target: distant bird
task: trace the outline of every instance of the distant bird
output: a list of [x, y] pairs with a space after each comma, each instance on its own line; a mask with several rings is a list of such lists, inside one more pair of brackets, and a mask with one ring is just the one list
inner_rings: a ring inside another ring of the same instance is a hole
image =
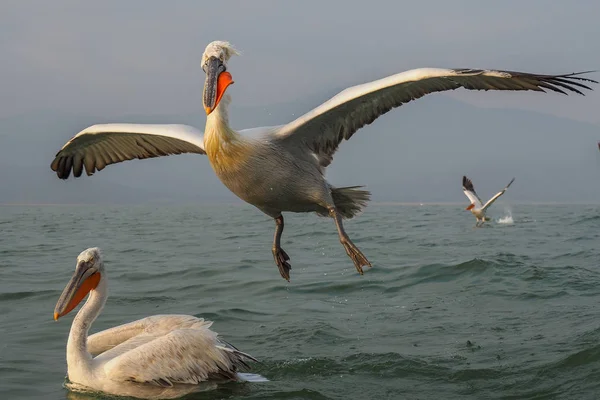
[[114, 395], [147, 398], [175, 398], [201, 389], [220, 381], [267, 380], [255, 374], [241, 374], [237, 371], [248, 367], [246, 360], [256, 361], [253, 357], [238, 350], [209, 329], [213, 323], [190, 315], [155, 315], [99, 332], [87, 338], [90, 327], [101, 311], [108, 297], [108, 285], [104, 263], [100, 249], [90, 247], [79, 254], [74, 274], [59, 298], [54, 311], [54, 320], [69, 313], [89, 294], [88, 300], [79, 311], [73, 321], [67, 344], [67, 356], [68, 378], [72, 389], [100, 391]]
[[[354, 217], [365, 207], [371, 194], [357, 186], [338, 188], [326, 181], [324, 174], [341, 142], [350, 138], [358, 130], [392, 109], [430, 93], [466, 88], [470, 90], [553, 91], [565, 94], [569, 91], [581, 94], [583, 89], [592, 90], [586, 84], [598, 82], [578, 76], [586, 72], [558, 75], [545, 75], [495, 70], [422, 68], [411, 70], [368, 83], [348, 88], [321, 105], [286, 125], [258, 128], [236, 131], [229, 126], [228, 109], [231, 99], [225, 91], [233, 82], [231, 74], [227, 70], [227, 62], [237, 52], [228, 42], [214, 41], [207, 46], [202, 57], [202, 67], [206, 74], [203, 97], [207, 118], [204, 135], [191, 126], [175, 125], [106, 124], [88, 127], [69, 140], [57, 154], [51, 166], [60, 179], [67, 179], [72, 169], [75, 177], [81, 176], [84, 166], [88, 176], [107, 165], [137, 158], [139, 159], [185, 153], [206, 154], [214, 171], [222, 182], [236, 195], [274, 219], [276, 225], [272, 253], [282, 277], [290, 281], [290, 258], [280, 245], [284, 224], [282, 212], [311, 212], [330, 217], [335, 221], [340, 241], [359, 273], [363, 273], [363, 267], [372, 265], [354, 244], [344, 230], [342, 219]], [[268, 76], [268, 64], [264, 75], [257, 78], [261, 79]], [[375, 57], [367, 51], [367, 57]]]
[[476, 226], [483, 225], [484, 222], [490, 220], [490, 218], [486, 216], [486, 210], [508, 189], [515, 179], [514, 177], [504, 189], [496, 194], [484, 204], [483, 203], [477, 194], [471, 180], [465, 176], [463, 176], [462, 185], [464, 193], [472, 203], [465, 209], [470, 211], [477, 218]]

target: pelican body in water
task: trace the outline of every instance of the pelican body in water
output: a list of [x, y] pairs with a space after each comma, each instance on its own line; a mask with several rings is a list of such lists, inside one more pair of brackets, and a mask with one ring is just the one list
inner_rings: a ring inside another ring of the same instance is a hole
[[486, 211], [499, 197], [503, 195], [513, 182], [516, 179], [514, 178], [507, 184], [505, 188], [496, 194], [484, 204], [483, 203], [475, 191], [472, 181], [465, 176], [463, 176], [462, 187], [465, 194], [472, 203], [465, 209], [471, 212], [477, 219], [476, 226], [481, 226], [485, 222], [490, 220], [490, 218], [486, 216]]
[[261, 381], [267, 380], [255, 374], [244, 374], [237, 371], [249, 368], [247, 361], [256, 361], [253, 357], [240, 351], [209, 329], [213, 323], [190, 315], [155, 315], [102, 331], [87, 337], [90, 327], [101, 311], [108, 297], [108, 284], [101, 251], [97, 248], [89, 248], [78, 256], [75, 272], [59, 298], [54, 311], [55, 320], [69, 313], [89, 294], [88, 300], [74, 318], [67, 343], [68, 387], [73, 390], [99, 391], [115, 395], [152, 399], [176, 398], [192, 392], [209, 389], [215, 386], [217, 382], [254, 380]]
[[371, 193], [356, 186], [337, 188], [325, 179], [325, 172], [341, 142], [350, 139], [355, 132], [392, 109], [430, 93], [466, 88], [470, 90], [551, 91], [562, 93], [572, 92], [583, 94], [582, 89], [591, 90], [588, 83], [598, 83], [577, 73], [558, 75], [546, 75], [494, 70], [425, 68], [415, 69], [346, 89], [326, 102], [286, 125], [257, 128], [237, 131], [229, 126], [228, 109], [231, 99], [225, 92], [234, 81], [228, 70], [228, 60], [238, 52], [227, 42], [215, 41], [207, 46], [202, 57], [202, 67], [206, 74], [203, 96], [203, 102], [207, 117], [204, 134], [191, 126], [179, 125], [112, 124], [93, 125], [83, 130], [66, 143], [56, 155], [51, 166], [60, 179], [68, 179], [72, 170], [75, 177], [81, 176], [83, 169], [90, 175], [110, 164], [130, 160], [184, 153], [206, 154], [213, 169], [221, 181], [236, 195], [274, 219], [275, 231], [272, 252], [282, 278], [290, 280], [290, 259], [280, 244], [284, 225], [283, 212], [312, 212], [332, 218], [336, 225], [340, 241], [359, 273], [363, 273], [363, 266], [371, 266], [370, 262], [354, 244], [344, 230], [342, 219], [356, 216], [366, 205]]

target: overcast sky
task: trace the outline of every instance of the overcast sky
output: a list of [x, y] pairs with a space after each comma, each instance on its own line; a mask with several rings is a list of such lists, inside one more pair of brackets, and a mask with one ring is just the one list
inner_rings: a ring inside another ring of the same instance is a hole
[[[78, 131], [94, 123], [114, 122], [189, 123], [203, 130], [205, 118], [201, 97], [205, 75], [199, 63], [206, 45], [215, 40], [228, 40], [243, 53], [227, 66], [236, 83], [228, 91], [233, 97], [231, 120], [235, 129], [285, 123], [314, 107], [343, 88], [418, 67], [493, 68], [527, 72], [557, 74], [600, 69], [600, 0], [581, 0], [570, 2], [521, 0], [485, 1], [463, 0], [446, 1], [264, 0], [227, 1], [189, 0], [0, 0], [0, 186], [0, 202], [87, 202], [129, 199], [134, 202], [152, 198], [201, 201], [236, 198], [216, 178], [205, 157], [179, 156], [114, 165], [93, 177], [60, 182], [48, 167], [59, 148]], [[390, 112], [343, 144], [326, 176], [336, 186], [367, 184], [377, 201], [465, 201], [459, 181], [465, 173], [487, 194], [513, 176], [517, 177], [510, 199], [528, 201], [597, 201], [600, 197], [600, 156], [596, 144], [600, 137], [600, 84], [585, 96], [555, 94], [457, 91], [431, 95]], [[506, 108], [533, 110], [539, 113], [515, 111]], [[589, 76], [600, 81], [600, 71]], [[92, 189], [104, 197], [89, 196]]]
[[[295, 100], [332, 89], [360, 83], [412, 68], [427, 66], [500, 68], [545, 73], [556, 73], [600, 69], [600, 2], [596, 0], [565, 2], [506, 0], [500, 2], [468, 1], [306, 1], [161, 1], [155, 0], [51, 1], [3, 0], [0, 4], [0, 79], [3, 87], [0, 102], [0, 118], [40, 110], [70, 111], [94, 115], [111, 114], [158, 114], [202, 112], [201, 95], [204, 76], [199, 63], [206, 44], [214, 40], [228, 40], [243, 52], [243, 56], [232, 60], [229, 69], [237, 83], [229, 90], [238, 105], [264, 105]], [[482, 94], [461, 92], [450, 96], [481, 105], [527, 108], [600, 124], [600, 89], [583, 98], [506, 93]], [[592, 76], [600, 80], [600, 72]]]

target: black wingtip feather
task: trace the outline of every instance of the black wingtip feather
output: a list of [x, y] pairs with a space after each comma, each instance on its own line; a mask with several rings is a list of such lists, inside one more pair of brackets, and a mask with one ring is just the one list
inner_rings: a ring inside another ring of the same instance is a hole
[[[567, 95], [569, 91], [581, 95], [585, 95], [582, 91], [577, 89], [578, 88], [589, 90], [593, 90], [592, 88], [579, 82], [587, 82], [595, 84], [600, 82], [586, 77], [582, 77], [581, 75], [598, 72], [597, 70], [577, 72], [567, 74], [553, 75], [536, 74], [520, 72], [510, 71], [471, 69], [460, 68], [453, 70], [458, 73], [467, 75], [472, 74], [481, 74], [487, 71], [493, 71], [507, 73], [513, 78], [518, 78], [527, 81], [530, 85], [537, 86], [537, 90], [530, 87], [525, 90], [544, 91], [548, 90]], [[505, 90], [500, 88], [496, 88], [496, 90]], [[469, 87], [463, 84], [463, 86], [469, 89]], [[511, 89], [514, 90], [524, 90], [522, 89]], [[566, 89], [568, 92], [562, 89]]]
[[474, 188], [471, 180], [465, 176], [463, 176], [462, 185], [465, 190], [474, 191]]
[[514, 181], [516, 179], [513, 177], [506, 187], [505, 189], [508, 189]]

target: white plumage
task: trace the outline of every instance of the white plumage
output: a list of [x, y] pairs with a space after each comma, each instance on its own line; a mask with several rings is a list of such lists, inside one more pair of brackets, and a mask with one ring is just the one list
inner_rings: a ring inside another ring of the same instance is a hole
[[477, 221], [476, 225], [479, 226], [490, 219], [486, 216], [486, 211], [499, 197], [503, 195], [513, 182], [515, 178], [510, 181], [505, 188], [496, 194], [484, 204], [483, 203], [477, 194], [471, 180], [465, 176], [463, 176], [463, 191], [472, 203], [465, 209], [470, 211], [476, 217]]
[[239, 371], [249, 368], [247, 361], [256, 361], [253, 357], [240, 351], [219, 337], [217, 333], [209, 329], [213, 322], [188, 315], [155, 315], [102, 331], [88, 337], [88, 329], [100, 313], [107, 298], [107, 279], [101, 252], [96, 248], [90, 248], [80, 254], [75, 273], [63, 292], [55, 308], [55, 319], [67, 314], [90, 292], [88, 299], [73, 321], [67, 345], [67, 360], [69, 387], [78, 390], [99, 391], [115, 395], [149, 399], [156, 398], [173, 398], [212, 387], [218, 382], [247, 380]]
[[341, 243], [359, 273], [363, 273], [363, 266], [372, 266], [368, 260], [349, 238], [344, 229], [342, 219], [356, 216], [366, 205], [371, 193], [357, 187], [337, 188], [325, 180], [325, 172], [341, 142], [350, 138], [358, 130], [392, 109], [431, 93], [465, 88], [470, 90], [545, 91], [583, 93], [594, 80], [581, 77], [581, 73], [547, 75], [495, 70], [424, 68], [410, 70], [368, 83], [348, 88], [324, 103], [286, 125], [235, 131], [229, 126], [228, 109], [230, 98], [225, 92], [233, 80], [228, 70], [228, 60], [238, 52], [227, 42], [216, 41], [209, 44], [202, 56], [202, 68], [207, 73], [202, 97], [207, 116], [204, 135], [188, 126], [114, 124], [96, 125], [79, 133], [57, 153], [51, 167], [61, 179], [68, 179], [72, 169], [75, 176], [81, 176], [84, 165], [88, 176], [110, 164], [137, 158], [144, 158], [183, 153], [207, 154], [212, 167], [221, 181], [241, 199], [255, 206], [275, 220], [276, 228], [272, 252], [282, 278], [289, 280], [290, 259], [280, 244], [284, 224], [282, 212], [313, 212], [334, 219]]

